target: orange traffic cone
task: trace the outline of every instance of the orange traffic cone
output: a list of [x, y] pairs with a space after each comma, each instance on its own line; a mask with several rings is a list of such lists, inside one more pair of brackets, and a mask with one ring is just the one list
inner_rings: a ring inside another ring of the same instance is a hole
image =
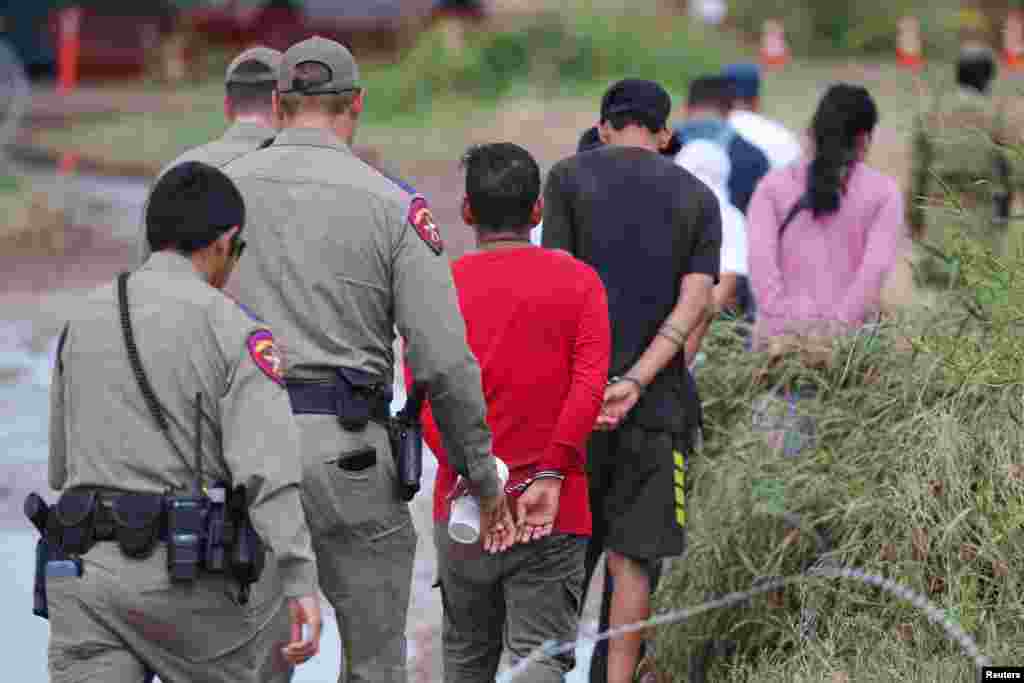
[[77, 7], [70, 7], [60, 11], [59, 15], [58, 80], [58, 93], [67, 94], [75, 88], [78, 76], [78, 65], [80, 46], [80, 32], [81, 10]]
[[786, 65], [791, 57], [786, 42], [783, 24], [780, 20], [766, 20], [763, 25], [762, 40], [760, 52], [760, 57], [763, 67], [771, 69], [779, 69]]
[[1019, 10], [1011, 10], [1008, 15], [1003, 30], [1003, 61], [1007, 68], [1015, 71], [1024, 68], [1024, 14]]
[[924, 64], [919, 20], [915, 17], [908, 16], [901, 19], [898, 25], [899, 31], [897, 46], [897, 60], [900, 65], [915, 71], [920, 71]]
[[62, 152], [59, 157], [58, 164], [58, 170], [61, 175], [69, 175], [74, 173], [77, 168], [79, 158], [77, 154], [73, 152]]

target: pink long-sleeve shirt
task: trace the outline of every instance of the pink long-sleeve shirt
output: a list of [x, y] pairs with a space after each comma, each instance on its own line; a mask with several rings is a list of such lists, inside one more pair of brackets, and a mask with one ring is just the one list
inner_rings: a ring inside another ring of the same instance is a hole
[[803, 210], [793, 219], [780, 239], [778, 230], [789, 211], [806, 191], [809, 161], [804, 159], [797, 163], [771, 172], [759, 183], [748, 209], [749, 270], [759, 312], [755, 328], [755, 344], [759, 345], [769, 338], [789, 333], [836, 335], [863, 324], [871, 313], [877, 311], [884, 281], [906, 244], [903, 197], [894, 179], [860, 162], [851, 169], [836, 213], [815, 219], [810, 210]]

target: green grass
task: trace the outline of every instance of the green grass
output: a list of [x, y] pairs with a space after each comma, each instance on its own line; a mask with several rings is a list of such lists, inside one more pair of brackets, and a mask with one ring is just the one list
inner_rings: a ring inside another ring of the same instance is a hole
[[[697, 374], [708, 424], [705, 451], [690, 462], [690, 551], [661, 586], [658, 598], [661, 609], [698, 605], [710, 597], [748, 588], [761, 577], [797, 575], [819, 557], [811, 531], [831, 536], [830, 562], [878, 574], [926, 596], [977, 641], [982, 652], [1001, 664], [1018, 664], [1024, 641], [1020, 571], [1024, 563], [1024, 416], [1024, 351], [1020, 344], [1024, 314], [1024, 252], [996, 260], [965, 240], [954, 247], [966, 286], [938, 298], [937, 305], [885, 323], [878, 336], [838, 339], [826, 368], [807, 367], [797, 355], [786, 356], [758, 383], [753, 380], [769, 359], [744, 351], [730, 324], [716, 324], [705, 344], [708, 360]], [[704, 639], [733, 639], [741, 653], [731, 668], [718, 659], [716, 681], [827, 681], [840, 670], [852, 681], [970, 681], [970, 661], [921, 612], [872, 586], [814, 577], [787, 588], [776, 602], [759, 595], [743, 606], [711, 612], [657, 631], [660, 666], [681, 680], [688, 669], [688, 656]], [[773, 450], [751, 422], [751, 403], [769, 389], [793, 383], [815, 386], [819, 397], [798, 403], [796, 411], [814, 421], [817, 433], [815, 445], [793, 459]], [[818, 611], [817, 639], [807, 642], [798, 635], [802, 607]], [[798, 514], [802, 521], [794, 533], [782, 513]], [[907, 627], [910, 640], [896, 638]]]

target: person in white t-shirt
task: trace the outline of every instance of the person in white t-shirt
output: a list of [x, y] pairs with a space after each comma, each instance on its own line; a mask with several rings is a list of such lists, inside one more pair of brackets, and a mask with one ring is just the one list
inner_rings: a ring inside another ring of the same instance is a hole
[[733, 82], [736, 96], [733, 109], [729, 116], [729, 122], [743, 137], [762, 150], [773, 168], [787, 165], [798, 159], [802, 153], [802, 146], [799, 138], [781, 124], [760, 114], [760, 90], [761, 82], [760, 67], [755, 64], [733, 64], [724, 68], [721, 75]]
[[[718, 200], [721, 212], [722, 238], [719, 283], [713, 288], [713, 303], [717, 312], [735, 308], [738, 278], [748, 275], [746, 221], [743, 214], [728, 198], [727, 183], [731, 168], [730, 159], [720, 144], [707, 140], [696, 140], [683, 146], [675, 158], [676, 163], [694, 175], [712, 190]], [[701, 343], [713, 316], [709, 316], [705, 322], [691, 333], [686, 345], [687, 363], [692, 367], [697, 357]]]

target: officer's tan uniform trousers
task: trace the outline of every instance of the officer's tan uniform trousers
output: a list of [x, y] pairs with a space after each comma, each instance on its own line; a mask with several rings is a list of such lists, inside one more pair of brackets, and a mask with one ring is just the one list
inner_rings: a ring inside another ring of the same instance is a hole
[[52, 683], [141, 683], [147, 666], [159, 670], [161, 683], [256, 683], [260, 681], [286, 682], [291, 678], [292, 669], [280, 652], [290, 639], [289, 620], [271, 555], [261, 580], [252, 586], [249, 604], [237, 605], [238, 584], [220, 576], [206, 575], [191, 585], [172, 584], [168, 576], [165, 545], [161, 544], [148, 560], [125, 558], [115, 542], [101, 542], [85, 556], [82, 577], [52, 577], [47, 580], [51, 633], [48, 657]]
[[[302, 497], [318, 563], [321, 588], [336, 612], [344, 653], [342, 680], [379, 683], [405, 683], [407, 650], [404, 630], [410, 594], [417, 537], [407, 505], [396, 497], [396, 470], [385, 429], [372, 421], [363, 432], [355, 433], [344, 430], [335, 416], [296, 415], [303, 441], [304, 473]], [[376, 448], [377, 464], [359, 471], [348, 471], [338, 466], [339, 455], [368, 446]]]

